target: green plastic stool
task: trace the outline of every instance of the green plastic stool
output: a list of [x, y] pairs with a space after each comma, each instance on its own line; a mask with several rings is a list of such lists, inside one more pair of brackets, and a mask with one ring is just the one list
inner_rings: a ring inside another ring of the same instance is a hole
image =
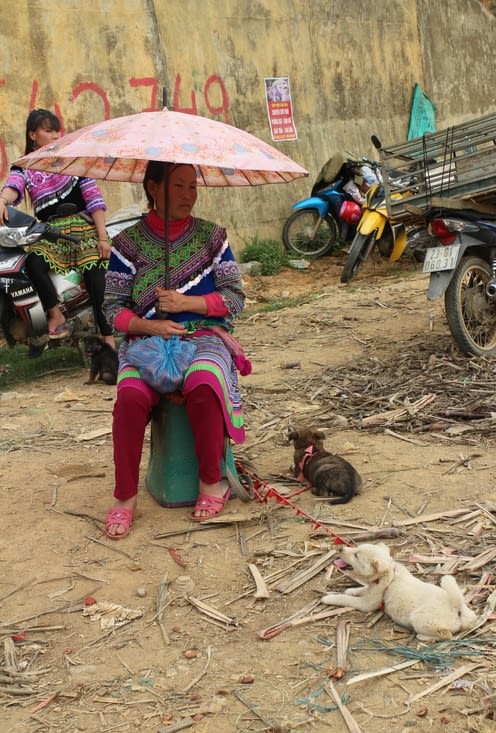
[[[184, 402], [180, 402], [162, 397], [159, 404], [154, 410], [151, 422], [151, 445], [146, 477], [146, 487], [148, 491], [160, 505], [168, 508], [191, 506], [195, 504], [198, 494], [198, 461], [195, 453], [193, 436]], [[225, 458], [222, 463], [222, 474], [225, 479], [229, 471], [231, 479], [239, 479], [230, 444], [228, 444]]]

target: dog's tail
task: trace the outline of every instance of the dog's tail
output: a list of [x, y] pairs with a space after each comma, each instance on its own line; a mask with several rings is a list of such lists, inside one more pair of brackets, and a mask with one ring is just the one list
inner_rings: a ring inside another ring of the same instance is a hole
[[344, 495], [330, 500], [329, 503], [332, 505], [336, 505], [348, 503], [353, 498], [354, 494], [354, 490], [352, 489], [351, 489]]
[[354, 496], [360, 492], [362, 486], [362, 482], [360, 477], [357, 474], [348, 485], [346, 490], [344, 494], [334, 499], [330, 500], [329, 504], [335, 505], [348, 503]]

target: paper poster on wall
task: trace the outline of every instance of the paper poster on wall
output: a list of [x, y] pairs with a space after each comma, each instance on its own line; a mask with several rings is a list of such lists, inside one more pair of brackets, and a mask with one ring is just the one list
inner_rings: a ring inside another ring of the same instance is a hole
[[289, 77], [272, 77], [264, 79], [267, 109], [268, 117], [272, 140], [279, 141], [297, 139], [297, 135], [293, 117]]

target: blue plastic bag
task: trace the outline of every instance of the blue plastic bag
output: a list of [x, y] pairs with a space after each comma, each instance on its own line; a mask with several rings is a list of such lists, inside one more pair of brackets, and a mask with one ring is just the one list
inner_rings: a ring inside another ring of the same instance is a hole
[[127, 360], [139, 369], [141, 378], [154, 389], [161, 393], [177, 391], [182, 385], [185, 373], [192, 361], [196, 350], [196, 345], [192, 339], [183, 340], [176, 336], [165, 339], [159, 336], [138, 339], [129, 345], [127, 353]]

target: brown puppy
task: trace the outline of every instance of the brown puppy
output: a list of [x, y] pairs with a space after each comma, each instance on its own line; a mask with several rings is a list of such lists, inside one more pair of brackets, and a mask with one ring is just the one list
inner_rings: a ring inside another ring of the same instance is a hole
[[294, 443], [294, 461], [293, 472], [295, 476], [301, 480], [306, 479], [312, 486], [312, 493], [317, 496], [336, 496], [340, 498], [332, 500], [330, 504], [340, 504], [349, 502], [360, 490], [362, 483], [360, 476], [352, 465], [340, 456], [332, 454], [325, 450], [323, 444], [325, 433], [311, 428], [306, 428], [292, 431], [287, 438]]
[[90, 368], [89, 377], [86, 384], [92, 384], [99, 380], [109, 385], [115, 385], [117, 380], [118, 360], [117, 352], [108, 344], [96, 336], [89, 336], [84, 338], [84, 349], [86, 356], [90, 357]]

